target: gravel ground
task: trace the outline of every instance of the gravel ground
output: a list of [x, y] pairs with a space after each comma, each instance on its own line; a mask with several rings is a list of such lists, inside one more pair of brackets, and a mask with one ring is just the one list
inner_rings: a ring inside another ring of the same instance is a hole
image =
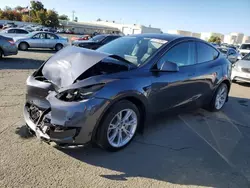
[[129, 187], [237, 187], [241, 188], [249, 187], [250, 173], [250, 150], [249, 146], [250, 136], [250, 84], [233, 84], [228, 102], [222, 112], [210, 113], [201, 109], [194, 112], [173, 116], [159, 115], [149, 122], [144, 134], [139, 136], [125, 149], [113, 154], [91, 146], [75, 149], [60, 149], [54, 146], [39, 141], [35, 138], [28, 135], [24, 126], [22, 114], [22, 108], [25, 97], [25, 79], [45, 60], [52, 55], [54, 51], [38, 50], [31, 50], [27, 52], [21, 52], [16, 56], [8, 57], [0, 61], [0, 117], [1, 121], [0, 130], [0, 187]]

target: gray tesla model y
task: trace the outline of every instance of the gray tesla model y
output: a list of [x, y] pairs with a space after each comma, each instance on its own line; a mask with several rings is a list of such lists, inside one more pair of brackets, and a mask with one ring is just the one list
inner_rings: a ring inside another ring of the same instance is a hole
[[121, 37], [101, 47], [95, 51], [72, 46], [61, 50], [49, 59], [27, 79], [27, 98], [24, 107], [24, 117], [28, 127], [40, 138], [48, 142], [54, 142], [60, 145], [83, 145], [90, 142], [94, 142], [105, 149], [113, 151], [120, 149], [128, 145], [134, 137], [137, 131], [143, 129], [145, 119], [150, 114], [187, 107], [205, 107], [213, 111], [221, 110], [227, 100], [231, 82], [230, 78], [231, 72], [231, 64], [218, 50], [208, 43], [196, 38], [165, 34], [140, 34]]

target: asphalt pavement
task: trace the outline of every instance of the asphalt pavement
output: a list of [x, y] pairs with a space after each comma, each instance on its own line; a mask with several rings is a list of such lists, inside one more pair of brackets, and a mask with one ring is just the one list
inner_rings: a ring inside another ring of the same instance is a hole
[[137, 135], [134, 141], [125, 149], [114, 153], [107, 152], [97, 147], [91, 145], [83, 148], [71, 149], [61, 149], [38, 140], [27, 133], [22, 116], [22, 108], [25, 100], [26, 78], [48, 58], [56, 52], [48, 50], [30, 50], [26, 52], [19, 52], [18, 56], [13, 56], [0, 60], [0, 145], [0, 187], [129, 187], [223, 187], [241, 188], [250, 187], [250, 102], [250, 84], [234, 83], [231, 89], [229, 101], [221, 112], [212, 113], [201, 109], [176, 115], [162, 114], [149, 121], [143, 135]]

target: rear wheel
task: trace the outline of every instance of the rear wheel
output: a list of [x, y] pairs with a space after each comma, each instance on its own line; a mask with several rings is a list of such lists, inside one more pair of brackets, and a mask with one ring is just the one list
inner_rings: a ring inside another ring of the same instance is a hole
[[106, 115], [103, 122], [102, 123], [99, 128], [97, 134], [97, 144], [103, 148], [110, 151], [116, 151], [125, 147], [131, 142], [134, 137], [136, 133], [136, 131], [140, 121], [140, 113], [138, 109], [134, 104], [129, 101], [125, 100], [123, 100], [113, 105]]
[[225, 103], [227, 99], [229, 90], [228, 87], [225, 83], [222, 83], [217, 89], [213, 98], [210, 104], [209, 110], [212, 111], [217, 111], [221, 110]]
[[57, 51], [61, 50], [63, 47], [63, 45], [61, 44], [56, 44], [55, 49]]
[[19, 44], [18, 48], [21, 50], [26, 51], [28, 48], [28, 44], [24, 42], [23, 42]]

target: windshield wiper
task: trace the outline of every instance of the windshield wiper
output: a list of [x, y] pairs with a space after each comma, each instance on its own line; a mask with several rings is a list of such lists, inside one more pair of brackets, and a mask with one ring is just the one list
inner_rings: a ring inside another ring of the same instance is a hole
[[129, 61], [124, 58], [117, 55], [112, 55], [108, 56], [118, 60], [125, 62], [129, 64], [135, 65], [135, 64]]

